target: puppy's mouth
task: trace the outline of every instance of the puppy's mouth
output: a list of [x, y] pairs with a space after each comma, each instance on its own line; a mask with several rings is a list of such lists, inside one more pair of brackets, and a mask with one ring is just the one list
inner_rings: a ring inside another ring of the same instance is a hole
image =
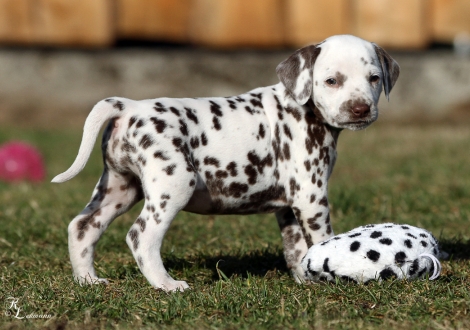
[[338, 123], [338, 127], [344, 128], [352, 130], [360, 130], [364, 129], [374, 122], [376, 120], [370, 119], [365, 119], [361, 120], [357, 120], [344, 122]]

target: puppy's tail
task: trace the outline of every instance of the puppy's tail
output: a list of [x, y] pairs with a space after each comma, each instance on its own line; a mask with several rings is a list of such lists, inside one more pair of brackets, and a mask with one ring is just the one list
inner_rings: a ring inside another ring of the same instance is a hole
[[110, 119], [121, 116], [125, 107], [123, 102], [118, 98], [110, 98], [101, 101], [96, 104], [91, 111], [86, 120], [84, 126], [82, 139], [78, 154], [74, 162], [68, 170], [54, 177], [51, 182], [58, 183], [64, 182], [69, 180], [78, 174], [85, 166], [90, 156], [100, 130], [103, 124]]

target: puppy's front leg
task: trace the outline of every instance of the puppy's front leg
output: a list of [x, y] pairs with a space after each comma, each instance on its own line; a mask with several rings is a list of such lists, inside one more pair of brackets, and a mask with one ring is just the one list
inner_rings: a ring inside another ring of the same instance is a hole
[[284, 255], [288, 269], [289, 269], [298, 283], [303, 282], [303, 272], [300, 263], [303, 257], [307, 253], [308, 247], [306, 241], [302, 232], [302, 228], [296, 218], [291, 208], [286, 208], [275, 213], [281, 232], [284, 249]]
[[292, 208], [285, 209], [276, 213], [277, 220], [280, 227], [284, 246], [284, 253], [287, 265], [297, 282], [303, 282], [305, 278], [303, 269], [300, 264], [302, 259], [307, 252], [309, 247], [320, 242], [325, 240], [334, 235], [330, 222], [328, 202], [325, 189], [323, 194], [318, 199], [315, 195], [311, 195], [309, 199], [296, 199]]

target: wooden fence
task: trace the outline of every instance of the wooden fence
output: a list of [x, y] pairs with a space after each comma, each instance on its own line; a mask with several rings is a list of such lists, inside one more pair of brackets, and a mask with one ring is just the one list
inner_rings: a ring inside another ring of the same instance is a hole
[[378, 43], [388, 48], [407, 49], [425, 48], [432, 42], [451, 43], [458, 33], [470, 33], [470, 0], [465, 0], [0, 0], [0, 45], [43, 45], [61, 47], [107, 47], [122, 39], [165, 41], [221, 48], [251, 47], [258, 48], [271, 48], [299, 46], [318, 41], [335, 34], [353, 34]]

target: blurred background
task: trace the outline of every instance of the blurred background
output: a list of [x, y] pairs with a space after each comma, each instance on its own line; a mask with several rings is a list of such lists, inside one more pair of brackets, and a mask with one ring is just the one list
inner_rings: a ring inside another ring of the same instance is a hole
[[461, 122], [470, 119], [470, 1], [466, 0], [0, 0], [0, 125], [51, 127], [80, 126], [93, 105], [102, 98], [116, 95], [136, 99], [161, 97], [226, 96], [245, 92], [253, 88], [278, 83], [274, 67], [296, 48], [322, 40], [334, 34], [353, 34], [378, 44], [391, 53], [401, 66], [401, 75], [388, 103], [381, 99], [381, 120], [386, 122], [441, 121]]

